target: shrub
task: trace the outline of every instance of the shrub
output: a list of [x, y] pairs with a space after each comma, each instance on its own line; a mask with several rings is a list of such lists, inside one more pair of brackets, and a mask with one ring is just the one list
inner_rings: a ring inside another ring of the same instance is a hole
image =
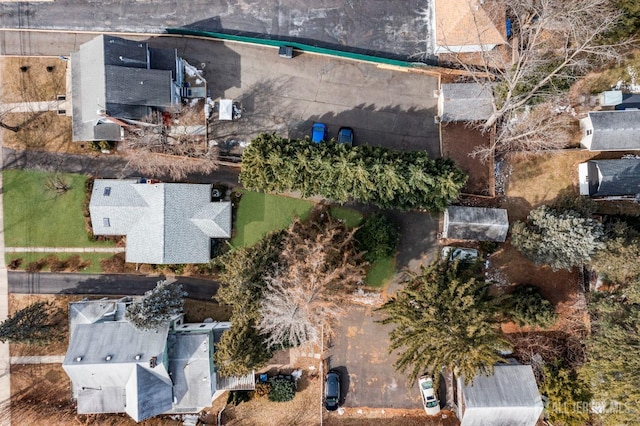
[[546, 365], [543, 369], [543, 378], [540, 388], [547, 409], [545, 412], [545, 419], [550, 421], [553, 425], [576, 426], [589, 424], [589, 410], [567, 409], [569, 407], [588, 407], [591, 397], [588, 387], [578, 376], [574, 371], [558, 364], [554, 365]]
[[399, 237], [398, 228], [383, 215], [379, 214], [374, 214], [365, 218], [361, 227], [355, 233], [356, 247], [359, 251], [364, 253], [363, 258], [368, 262], [372, 263], [379, 259], [391, 256], [395, 253]]
[[116, 253], [113, 257], [106, 259], [100, 260], [101, 267], [104, 273], [124, 273], [126, 269], [125, 266], [125, 253]]
[[87, 260], [83, 260], [79, 255], [75, 254], [68, 258], [66, 262], [67, 262], [67, 268], [68, 268], [70, 272], [75, 272], [84, 269], [89, 266], [91, 262]]
[[270, 383], [257, 383], [255, 389], [255, 395], [259, 397], [264, 397], [270, 394], [271, 391], [271, 387]]
[[533, 286], [518, 286], [508, 297], [505, 306], [505, 313], [515, 322], [521, 326], [532, 326], [545, 328], [553, 325], [557, 318], [553, 305], [542, 296], [538, 288]]
[[21, 258], [18, 258], [11, 260], [8, 265], [7, 264], [8, 269], [13, 270], [19, 269], [23, 262], [23, 259]]
[[248, 391], [231, 391], [228, 396], [227, 403], [231, 405], [236, 406], [243, 402], [248, 402], [251, 398], [250, 392]]
[[51, 256], [48, 260], [49, 267], [51, 272], [60, 272], [65, 270], [68, 266], [68, 261], [59, 259], [55, 256]]
[[282, 378], [270, 378], [269, 382], [271, 386], [271, 389], [269, 393], [269, 400], [276, 402], [284, 402], [292, 400], [295, 396], [295, 384], [290, 380]]

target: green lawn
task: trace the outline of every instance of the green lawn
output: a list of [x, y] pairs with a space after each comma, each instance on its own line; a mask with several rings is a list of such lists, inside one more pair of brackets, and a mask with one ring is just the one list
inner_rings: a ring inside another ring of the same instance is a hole
[[350, 208], [334, 206], [330, 210], [332, 216], [337, 219], [343, 220], [348, 228], [352, 228], [358, 226], [362, 222], [363, 216], [359, 211]]
[[368, 267], [366, 278], [366, 284], [372, 287], [379, 288], [383, 288], [387, 286], [395, 271], [395, 256], [391, 257], [387, 257], [379, 259]]
[[62, 194], [57, 194], [46, 187], [47, 180], [55, 175], [52, 173], [22, 170], [4, 170], [3, 175], [3, 189], [5, 245], [9, 247], [67, 247], [112, 246], [112, 242], [90, 242], [85, 230], [82, 206], [85, 196], [85, 182], [87, 177], [83, 175], [67, 174], [59, 174], [70, 187], [68, 191]]
[[243, 247], [253, 245], [269, 232], [286, 228], [296, 216], [305, 219], [313, 208], [314, 202], [288, 197], [248, 191], [242, 191], [242, 196], [240, 200], [234, 225], [236, 233], [230, 244], [235, 247]]
[[[112, 257], [114, 253], [5, 253], [5, 259], [7, 266], [12, 260], [20, 258], [22, 259], [22, 263], [18, 270], [25, 270], [28, 263], [43, 259], [51, 255], [55, 255], [59, 260], [65, 260], [76, 254], [84, 261], [88, 261], [91, 263], [86, 268], [76, 272], [85, 273], [103, 273], [100, 263], [101, 259], [107, 259]], [[49, 266], [45, 266], [42, 270], [44, 272], [49, 271]]]

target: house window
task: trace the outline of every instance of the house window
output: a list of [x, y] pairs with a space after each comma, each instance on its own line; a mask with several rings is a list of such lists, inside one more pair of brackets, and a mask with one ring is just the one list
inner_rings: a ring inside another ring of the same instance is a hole
[[110, 222], [109, 218], [103, 218], [103, 226], [106, 227], [110, 227]]
[[105, 187], [104, 190], [103, 195], [106, 196], [110, 196], [111, 191], [111, 187]]
[[593, 131], [592, 129], [588, 129], [586, 132], [586, 135], [592, 135]]

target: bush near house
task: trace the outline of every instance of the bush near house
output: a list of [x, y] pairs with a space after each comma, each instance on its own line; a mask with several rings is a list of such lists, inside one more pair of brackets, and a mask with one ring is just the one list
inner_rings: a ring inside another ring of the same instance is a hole
[[398, 228], [392, 223], [383, 214], [373, 214], [365, 218], [364, 222], [356, 232], [355, 237], [357, 250], [364, 253], [363, 257], [367, 262], [372, 263], [383, 258], [392, 256], [395, 252], [398, 244], [399, 236]]
[[269, 379], [269, 383], [271, 386], [268, 397], [270, 401], [277, 402], [284, 402], [292, 400], [295, 396], [296, 389], [295, 387], [295, 383], [287, 378], [274, 377]]

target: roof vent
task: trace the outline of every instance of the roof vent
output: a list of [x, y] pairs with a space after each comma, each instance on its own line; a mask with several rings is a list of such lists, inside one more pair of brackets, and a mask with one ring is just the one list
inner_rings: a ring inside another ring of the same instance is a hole
[[78, 362], [82, 361], [83, 357], [81, 356], [79, 356], [75, 358], [75, 361]]
[[112, 355], [107, 355], [105, 358], [106, 361], [110, 361], [112, 359]]
[[140, 360], [142, 356], [140, 355], [142, 354], [138, 354], [136, 355], [135, 356], [135, 360]]

